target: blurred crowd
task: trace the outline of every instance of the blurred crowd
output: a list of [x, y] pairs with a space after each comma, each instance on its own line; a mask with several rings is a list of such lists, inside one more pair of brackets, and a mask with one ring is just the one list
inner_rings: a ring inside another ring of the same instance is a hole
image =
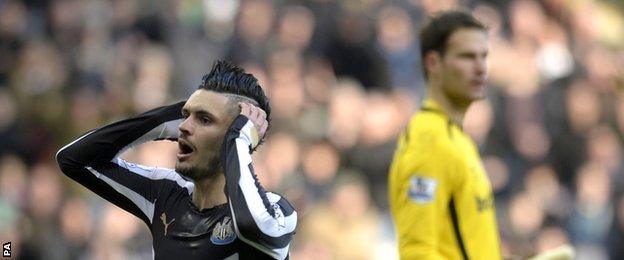
[[[116, 0], [0, 0], [0, 242], [12, 241], [14, 257], [25, 259], [144, 259], [152, 257], [150, 231], [138, 220], [61, 175], [53, 157], [56, 151], [77, 136], [100, 125], [183, 99], [195, 90], [216, 59], [229, 59], [256, 76], [271, 99], [273, 122], [266, 142], [253, 157], [261, 183], [291, 200], [299, 212], [299, 227], [291, 248], [291, 259], [395, 259], [397, 248], [387, 202], [387, 174], [397, 137], [426, 94], [418, 45], [418, 30], [427, 16], [438, 11], [459, 7], [469, 9], [490, 28], [489, 81], [488, 98], [471, 106], [463, 128], [476, 140], [494, 190], [503, 252], [507, 256], [525, 257], [569, 242], [576, 247], [580, 259], [624, 259], [624, 2], [613, 0], [514, 0], [510, 1], [440, 0], [205, 0], [154, 1]], [[123, 155], [127, 160], [173, 168], [177, 145], [164, 140], [139, 146]]]

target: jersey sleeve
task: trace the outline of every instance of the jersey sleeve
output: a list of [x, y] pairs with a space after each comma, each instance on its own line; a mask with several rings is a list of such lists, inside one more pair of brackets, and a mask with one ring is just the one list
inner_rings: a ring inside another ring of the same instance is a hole
[[[390, 189], [393, 207], [393, 211], [399, 237], [401, 259], [443, 259], [439, 252], [441, 237], [440, 227], [445, 225], [444, 221], [449, 221], [447, 216], [453, 190], [459, 181], [450, 177], [453, 172], [458, 168], [451, 152], [436, 144], [435, 140], [431, 140], [432, 143], [413, 145], [404, 149], [398, 160], [393, 163], [392, 170], [393, 178]], [[421, 140], [436, 139], [429, 136], [421, 136]]]
[[130, 147], [152, 140], [171, 139], [177, 139], [177, 127], [182, 120], [181, 111], [184, 101], [172, 105], [151, 110], [138, 116], [113, 123], [87, 133], [60, 149], [56, 155], [56, 159], [62, 172], [69, 177], [103, 198], [140, 218], [147, 224], [151, 224], [153, 216], [155, 199], [160, 189], [163, 180], [170, 180], [192, 192], [193, 184], [183, 179], [173, 170], [154, 167], [148, 167], [127, 162], [117, 156]]
[[226, 184], [226, 193], [234, 221], [234, 226], [237, 234], [241, 240], [276, 259], [285, 259], [288, 255], [289, 246], [295, 231], [297, 220], [297, 213], [289, 202], [284, 198], [274, 193], [266, 192], [259, 182], [252, 166], [251, 148], [254, 126], [252, 122], [240, 114], [227, 131], [222, 150], [222, 164], [225, 170]]

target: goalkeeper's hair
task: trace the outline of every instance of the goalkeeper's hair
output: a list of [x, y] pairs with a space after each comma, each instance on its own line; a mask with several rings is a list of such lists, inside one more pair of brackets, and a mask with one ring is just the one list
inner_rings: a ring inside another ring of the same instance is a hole
[[428, 73], [427, 73], [425, 65], [425, 55], [431, 51], [436, 51], [442, 56], [444, 55], [447, 47], [448, 39], [452, 33], [459, 29], [470, 28], [486, 31], [487, 27], [480, 22], [471, 14], [463, 10], [452, 10], [437, 13], [429, 19], [420, 32], [420, 45], [423, 69], [426, 78]]

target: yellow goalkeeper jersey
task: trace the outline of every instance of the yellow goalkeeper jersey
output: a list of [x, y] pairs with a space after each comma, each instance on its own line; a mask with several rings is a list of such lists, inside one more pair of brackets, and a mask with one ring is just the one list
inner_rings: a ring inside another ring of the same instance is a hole
[[423, 103], [423, 107], [412, 118], [407, 129], [401, 134], [389, 174], [389, 196], [392, 215], [398, 235], [400, 259], [502, 259], [501, 254], [492, 191], [475, 144], [469, 136], [443, 112], [440, 106], [432, 100], [428, 99]]

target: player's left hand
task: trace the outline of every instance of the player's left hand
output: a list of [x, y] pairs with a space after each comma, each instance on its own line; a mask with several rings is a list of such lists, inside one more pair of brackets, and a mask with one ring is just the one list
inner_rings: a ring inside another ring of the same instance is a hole
[[256, 128], [259, 140], [263, 138], [265, 134], [268, 127], [268, 122], [266, 119], [266, 112], [260, 108], [248, 103], [242, 102], [238, 102], [241, 109], [241, 113], [240, 114], [245, 116], [250, 119]]

